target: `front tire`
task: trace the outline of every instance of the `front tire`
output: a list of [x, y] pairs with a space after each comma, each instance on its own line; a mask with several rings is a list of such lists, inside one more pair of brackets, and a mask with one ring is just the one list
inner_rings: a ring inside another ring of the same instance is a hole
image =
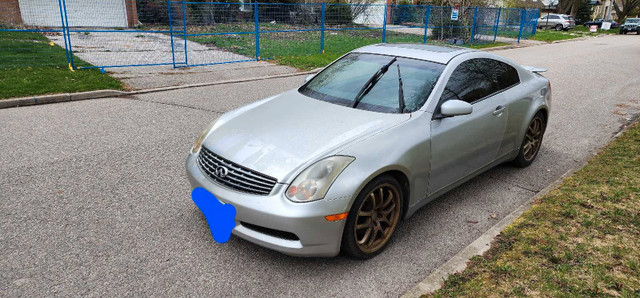
[[343, 234], [342, 241], [342, 250], [351, 257], [361, 259], [369, 259], [379, 254], [385, 249], [393, 235], [403, 213], [403, 206], [404, 198], [400, 183], [394, 178], [388, 175], [384, 175], [376, 178], [366, 185], [364, 189], [358, 195], [349, 213]]
[[542, 112], [538, 112], [529, 123], [524, 138], [517, 156], [512, 162], [514, 166], [523, 168], [529, 166], [534, 161], [538, 154], [540, 149], [544, 133], [546, 129], [546, 120]]

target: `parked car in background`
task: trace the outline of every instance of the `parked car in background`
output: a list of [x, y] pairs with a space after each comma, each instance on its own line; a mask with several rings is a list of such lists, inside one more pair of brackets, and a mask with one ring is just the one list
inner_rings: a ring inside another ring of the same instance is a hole
[[565, 31], [570, 29], [575, 28], [575, 20], [571, 16], [562, 14], [548, 14], [538, 19], [538, 28], [543, 29], [543, 28], [550, 29], [554, 29], [559, 31], [564, 29]]
[[628, 18], [625, 22], [620, 28], [620, 34], [626, 34], [629, 32], [636, 32], [639, 36], [640, 34], [640, 18]]
[[599, 28], [601, 28], [603, 22], [610, 22], [611, 24], [611, 28], [619, 28], [620, 26], [620, 24], [612, 20], [608, 20], [598, 19], [597, 20], [585, 22], [583, 26], [590, 27], [591, 25], [595, 25]]

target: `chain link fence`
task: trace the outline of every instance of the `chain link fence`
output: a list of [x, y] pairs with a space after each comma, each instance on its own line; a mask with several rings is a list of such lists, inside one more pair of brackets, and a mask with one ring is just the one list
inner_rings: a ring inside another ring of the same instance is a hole
[[3, 11], [0, 20], [0, 67], [47, 66], [77, 68], [101, 68], [143, 66], [168, 66], [177, 68], [271, 59], [275, 57], [302, 56], [320, 53], [341, 54], [361, 46], [377, 43], [440, 43], [466, 45], [499, 42], [515, 43], [527, 38], [535, 33], [539, 11], [513, 8], [471, 7], [460, 7], [454, 19], [453, 7], [410, 5], [321, 3], [239, 3], [192, 1], [152, 0], [3, 0], [0, 6]]

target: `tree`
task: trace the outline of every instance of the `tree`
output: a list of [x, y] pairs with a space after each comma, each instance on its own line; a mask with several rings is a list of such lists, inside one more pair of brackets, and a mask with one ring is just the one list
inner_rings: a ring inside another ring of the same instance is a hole
[[538, 9], [544, 6], [541, 2], [542, 1], [535, 1], [537, 2], [532, 1], [514, 0], [504, 0], [503, 3], [503, 7], [516, 8], [534, 9]]
[[578, 6], [575, 17], [576, 21], [585, 22], [591, 19], [591, 16], [593, 13], [592, 7], [589, 4], [589, 0], [580, 0], [579, 6]]
[[557, 12], [561, 14], [568, 14], [574, 17], [575, 17], [577, 12], [578, 8], [580, 5], [581, 0], [558, 0], [557, 3]]
[[640, 0], [620, 0], [622, 6], [621, 8], [615, 0], [613, 3], [615, 5], [613, 5], [616, 12], [618, 22], [623, 22], [627, 16], [632, 15], [632, 12], [639, 8], [640, 6]]

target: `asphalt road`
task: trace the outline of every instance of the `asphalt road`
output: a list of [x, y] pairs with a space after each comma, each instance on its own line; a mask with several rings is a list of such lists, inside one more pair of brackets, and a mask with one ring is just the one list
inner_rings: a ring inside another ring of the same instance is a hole
[[548, 67], [547, 77], [552, 81], [553, 109], [544, 143], [537, 161], [530, 168], [522, 169], [500, 166], [467, 183], [428, 205], [399, 227], [395, 240], [384, 253], [369, 261], [355, 261], [342, 256], [329, 259], [294, 258], [271, 251], [234, 237], [226, 244], [214, 244], [204, 218], [191, 202], [189, 186], [184, 173], [184, 159], [197, 133], [222, 112], [300, 85], [304, 76], [142, 95], [136, 98], [111, 98], [0, 110], [0, 296], [125, 296], [399, 296], [513, 210], [579, 162], [597, 152], [625, 122], [640, 113], [640, 38], [636, 36], [609, 36], [595, 39], [500, 51], [496, 52], [522, 64]]

